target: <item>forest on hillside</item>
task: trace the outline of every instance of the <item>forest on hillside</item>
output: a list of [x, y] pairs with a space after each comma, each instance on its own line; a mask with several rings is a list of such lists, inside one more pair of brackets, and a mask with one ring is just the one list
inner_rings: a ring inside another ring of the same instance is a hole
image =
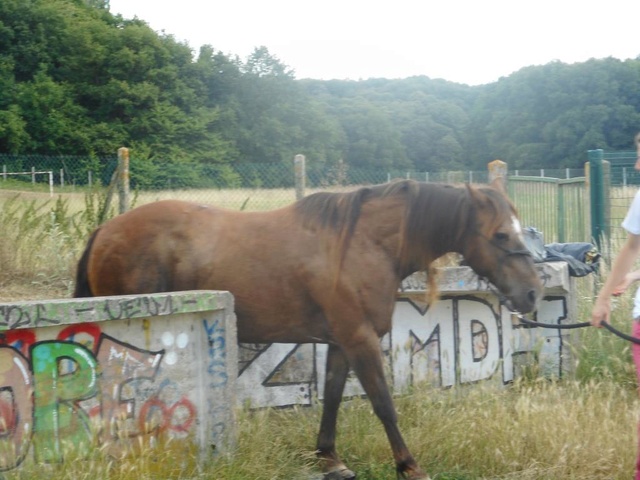
[[428, 171], [485, 169], [487, 162], [497, 158], [507, 161], [512, 168], [581, 168], [588, 149], [630, 150], [634, 134], [640, 130], [640, 57], [634, 60], [594, 59], [579, 64], [552, 63], [524, 68], [489, 85], [471, 86], [425, 77], [347, 81], [297, 80], [294, 71], [260, 45], [246, 60], [217, 51], [214, 46], [204, 46], [197, 52], [168, 34], [154, 32], [144, 21], [111, 14], [106, 0], [1, 0], [0, 5], [0, 154], [87, 155], [99, 158], [127, 145], [135, 156], [153, 165], [174, 166], [176, 176], [198, 171], [181, 167], [198, 165], [219, 170], [244, 163], [290, 163], [295, 154], [302, 153], [315, 165], [345, 165], [355, 168]]

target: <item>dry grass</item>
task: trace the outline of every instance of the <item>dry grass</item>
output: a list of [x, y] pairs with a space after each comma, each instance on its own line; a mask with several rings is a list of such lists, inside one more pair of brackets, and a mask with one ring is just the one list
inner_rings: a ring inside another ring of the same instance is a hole
[[75, 217], [67, 212], [63, 203], [48, 201], [42, 202], [36, 199], [26, 202], [20, 197], [11, 197], [0, 202], [0, 260], [2, 267], [0, 271], [0, 298], [10, 301], [15, 294], [21, 297], [25, 295], [15, 291], [29, 287], [33, 294], [32, 298], [44, 292], [58, 296], [70, 296], [73, 282], [73, 269], [82, 234], [74, 226]]
[[[541, 380], [533, 382], [521, 382], [507, 388], [479, 386], [446, 390], [424, 389], [397, 399], [400, 423], [407, 442], [420, 463], [435, 480], [478, 480], [482, 479], [525, 480], [607, 480], [628, 479], [632, 477], [636, 445], [636, 423], [640, 408], [635, 392], [607, 381], [580, 383], [571, 381], [559, 383]], [[146, 447], [134, 455], [110, 458], [97, 449], [92, 458], [55, 465], [39, 466], [27, 465], [21, 470], [5, 473], [6, 480], [46, 477], [53, 480], [100, 479], [118, 480], [163, 479], [221, 479], [230, 480], [319, 479], [319, 474], [313, 454], [314, 442], [320, 415], [320, 408], [295, 408], [284, 410], [242, 411], [238, 417], [239, 439], [234, 455], [211, 461], [199, 468], [194, 453], [172, 444], [159, 448]], [[389, 448], [383, 430], [365, 399], [346, 401], [342, 411], [338, 441], [344, 459], [358, 474], [359, 480], [395, 479], [395, 474]]]
[[[147, 191], [132, 192], [131, 197], [132, 207], [161, 200], [174, 199], [210, 204], [225, 208], [237, 210], [269, 210], [285, 206], [294, 202], [296, 198], [294, 189], [283, 189], [240, 188], [236, 189], [195, 189]], [[5, 200], [19, 195], [23, 201], [36, 201], [38, 205], [50, 203], [60, 198], [69, 203], [71, 212], [78, 212], [85, 208], [85, 192], [81, 191], [71, 192], [58, 192], [51, 198], [48, 192], [27, 192], [0, 188], [0, 205]], [[319, 191], [343, 191], [352, 190], [358, 186], [351, 186], [343, 187], [337, 186], [328, 188], [306, 190], [307, 195]], [[118, 199], [116, 193], [113, 198], [113, 204], [117, 205]]]

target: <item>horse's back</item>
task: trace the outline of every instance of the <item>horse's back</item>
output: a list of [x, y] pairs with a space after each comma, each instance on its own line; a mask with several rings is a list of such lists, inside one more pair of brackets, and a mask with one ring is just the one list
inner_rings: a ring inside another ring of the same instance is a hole
[[78, 280], [82, 275], [80, 268], [85, 267], [90, 292], [95, 295], [106, 295], [150, 293], [177, 290], [198, 289], [197, 272], [193, 275], [181, 274], [188, 263], [189, 271], [198, 264], [194, 259], [204, 242], [204, 237], [211, 234], [211, 229], [224, 219], [224, 211], [211, 206], [175, 200], [166, 200], [144, 205], [119, 216], [102, 225], [92, 238], [79, 265]]
[[107, 222], [96, 232], [79, 263], [78, 280], [88, 280], [81, 291], [77, 286], [77, 293], [87, 295], [117, 295], [200, 289], [241, 290], [256, 289], [260, 278], [259, 272], [264, 272], [265, 277], [278, 274], [278, 269], [285, 269], [293, 254], [292, 249], [298, 231], [292, 216], [292, 209], [266, 212], [243, 212], [218, 208], [213, 206], [174, 200], [166, 200], [140, 206]]

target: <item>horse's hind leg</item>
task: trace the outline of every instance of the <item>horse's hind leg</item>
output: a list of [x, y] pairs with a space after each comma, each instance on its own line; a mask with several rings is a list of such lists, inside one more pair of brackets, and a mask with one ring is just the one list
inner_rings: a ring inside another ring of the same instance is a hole
[[339, 347], [335, 345], [329, 345], [326, 366], [326, 375], [324, 391], [324, 404], [317, 444], [317, 454], [324, 464], [325, 480], [340, 480], [355, 479], [355, 474], [345, 466], [337, 454], [335, 448], [337, 416], [349, 370], [349, 365], [347, 359]]

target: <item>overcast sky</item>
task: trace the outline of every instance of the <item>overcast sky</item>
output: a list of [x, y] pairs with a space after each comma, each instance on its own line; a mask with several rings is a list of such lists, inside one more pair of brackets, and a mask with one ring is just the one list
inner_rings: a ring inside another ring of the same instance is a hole
[[202, 44], [210, 44], [216, 50], [245, 59], [255, 47], [264, 46], [283, 63], [295, 71], [296, 78], [332, 79], [401, 78], [420, 75], [473, 85], [493, 82], [528, 65], [541, 65], [557, 60], [568, 63], [582, 62], [592, 58], [614, 57], [623, 60], [640, 56], [640, 0], [634, 0], [541, 0], [525, 2], [520, 0], [318, 0], [110, 0], [110, 12], [129, 18], [136, 16], [145, 21], [155, 30], [171, 34], [178, 40], [185, 41], [197, 52]]

